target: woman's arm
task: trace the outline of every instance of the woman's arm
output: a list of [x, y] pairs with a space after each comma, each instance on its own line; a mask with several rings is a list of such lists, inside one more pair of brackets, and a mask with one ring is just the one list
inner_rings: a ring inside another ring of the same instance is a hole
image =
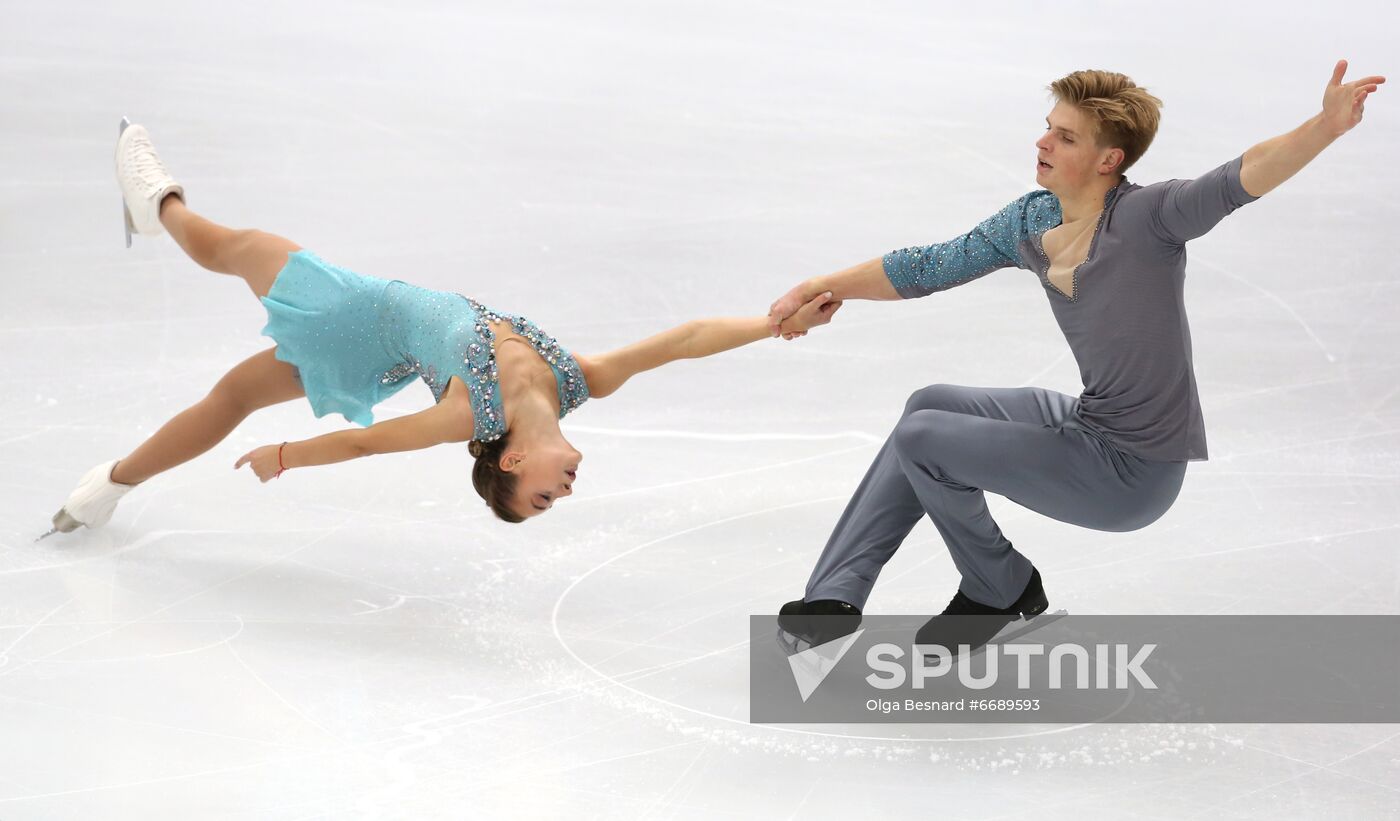
[[261, 446], [253, 449], [239, 459], [234, 466], [235, 471], [246, 464], [263, 484], [279, 476], [285, 469], [343, 461], [363, 455], [354, 441], [360, 430], [346, 430], [324, 435], [308, 440]]
[[287, 469], [328, 464], [345, 461], [364, 455], [356, 443], [359, 435], [364, 431], [356, 428], [324, 434], [310, 439], [288, 442], [282, 449], [282, 463]]
[[[693, 320], [623, 348], [593, 357], [577, 357], [592, 397], [602, 397], [611, 394], [632, 376], [676, 360], [707, 357], [770, 337], [767, 317], [742, 317]], [[829, 322], [841, 303], [829, 294], [818, 294], [781, 325], [785, 332], [804, 333], [812, 327]]]
[[237, 460], [234, 469], [248, 463], [261, 482], [267, 482], [287, 469], [335, 463], [373, 454], [420, 449], [442, 443], [467, 441], [473, 431], [473, 418], [469, 402], [460, 396], [454, 399], [445, 398], [433, 406], [417, 413], [384, 421], [365, 428], [342, 430], [304, 440], [256, 448]]
[[[469, 441], [474, 430], [474, 417], [465, 390], [446, 396], [436, 404], [416, 413], [379, 422], [367, 428], [348, 430], [348, 446], [357, 452], [352, 456], [361, 456], [421, 449], [444, 443]], [[313, 439], [304, 443], [310, 445], [318, 440]]]

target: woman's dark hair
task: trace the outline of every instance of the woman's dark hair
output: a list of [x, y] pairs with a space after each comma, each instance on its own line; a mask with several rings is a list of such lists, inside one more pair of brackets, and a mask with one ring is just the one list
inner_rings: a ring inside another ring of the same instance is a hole
[[476, 460], [472, 473], [472, 481], [475, 489], [500, 520], [511, 523], [521, 523], [525, 519], [509, 508], [515, 494], [517, 482], [516, 475], [500, 469], [500, 458], [506, 449], [509, 438], [508, 434], [489, 442], [471, 441], [468, 447], [469, 452]]

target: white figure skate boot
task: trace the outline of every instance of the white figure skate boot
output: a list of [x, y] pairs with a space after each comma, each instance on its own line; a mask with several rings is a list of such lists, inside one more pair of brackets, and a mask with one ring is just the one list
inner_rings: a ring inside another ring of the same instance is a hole
[[78, 485], [60, 510], [52, 519], [53, 528], [50, 532], [70, 532], [83, 525], [92, 528], [100, 527], [109, 521], [119, 500], [138, 485], [119, 484], [111, 480], [111, 473], [119, 460], [112, 460], [93, 468], [83, 475]]
[[117, 179], [122, 191], [127, 248], [131, 246], [132, 233], [155, 236], [165, 232], [159, 217], [161, 203], [167, 195], [175, 194], [184, 200], [184, 188], [173, 179], [156, 152], [146, 129], [140, 125], [133, 125], [124, 117], [121, 122], [115, 157]]

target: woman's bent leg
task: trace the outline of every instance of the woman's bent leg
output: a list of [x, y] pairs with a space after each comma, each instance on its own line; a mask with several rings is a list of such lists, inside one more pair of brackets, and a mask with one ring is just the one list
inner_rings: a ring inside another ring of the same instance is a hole
[[112, 481], [124, 484], [136, 484], [200, 455], [222, 441], [249, 415], [257, 409], [304, 396], [296, 369], [291, 365], [275, 358], [275, 347], [248, 358], [226, 374], [204, 399], [174, 417], [129, 455], [118, 462], [111, 474]]
[[240, 406], [230, 404], [212, 396], [207, 397], [174, 417], [129, 455], [118, 462], [111, 474], [112, 481], [124, 484], [138, 484], [153, 476], [185, 462], [205, 452], [228, 436], [247, 415]]
[[161, 204], [160, 219], [167, 231], [193, 261], [210, 271], [238, 276], [244, 280], [257, 297], [266, 296], [281, 269], [285, 266], [289, 254], [302, 249], [299, 245], [285, 238], [257, 229], [232, 229], [213, 222], [191, 211], [178, 196], [168, 196]]

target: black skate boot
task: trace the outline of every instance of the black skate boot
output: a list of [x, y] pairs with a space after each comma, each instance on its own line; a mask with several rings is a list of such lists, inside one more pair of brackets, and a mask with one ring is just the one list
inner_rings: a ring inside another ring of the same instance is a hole
[[818, 646], [850, 634], [858, 628], [861, 622], [861, 613], [859, 609], [847, 603], [836, 600], [817, 600], [809, 602], [798, 600], [784, 604], [780, 609], [778, 621], [780, 643], [792, 654], [813, 646]]
[[916, 634], [916, 643], [920, 645], [942, 645], [953, 659], [963, 654], [972, 655], [1014, 622], [1026, 621], [1026, 626], [1048, 608], [1048, 601], [1043, 588], [1039, 572], [1033, 568], [1032, 576], [1021, 596], [1008, 608], [998, 608], [976, 602], [958, 591], [943, 613], [930, 619]]

